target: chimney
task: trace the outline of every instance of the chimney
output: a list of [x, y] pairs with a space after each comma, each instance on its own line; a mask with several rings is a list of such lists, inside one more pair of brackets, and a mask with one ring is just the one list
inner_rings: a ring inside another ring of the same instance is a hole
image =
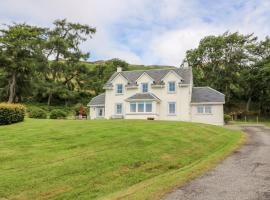
[[117, 67], [117, 72], [122, 72], [122, 68], [121, 67]]

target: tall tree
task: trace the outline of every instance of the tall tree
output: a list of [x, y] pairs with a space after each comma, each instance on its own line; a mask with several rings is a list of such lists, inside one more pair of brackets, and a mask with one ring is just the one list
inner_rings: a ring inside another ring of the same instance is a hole
[[[88, 39], [86, 38], [91, 38], [96, 31], [96, 29], [87, 25], [83, 25], [78, 23], [67, 22], [65, 18], [62, 20], [56, 20], [54, 23], [54, 28], [48, 32], [48, 38], [46, 56], [50, 61], [47, 70], [44, 74], [44, 80], [47, 85], [47, 89], [48, 97], [47, 104], [50, 105], [54, 94], [59, 94], [59, 90], [72, 90], [71, 86], [74, 82], [78, 82], [78, 78], [85, 69], [85, 67], [81, 65], [80, 61], [85, 60], [89, 57], [89, 53], [83, 53], [80, 49], [80, 44]], [[65, 95], [66, 98], [69, 95]]]
[[232, 33], [226, 32], [222, 35], [216, 36], [208, 36], [202, 39], [199, 44], [198, 48], [187, 51], [186, 56], [186, 60], [189, 65], [193, 67], [194, 75], [194, 79], [195, 85], [208, 85], [222, 92], [226, 95], [226, 102], [230, 104], [231, 99], [239, 87], [240, 72], [246, 67], [253, 63], [252, 62], [250, 51], [256, 43], [257, 38], [252, 35], [254, 34], [244, 35], [237, 33], [239, 32]]
[[8, 25], [4, 28], [0, 29], [0, 50], [1, 54], [0, 59], [0, 66], [6, 74], [8, 82], [7, 92], [8, 94], [8, 102], [12, 102], [16, 101], [15, 97], [19, 98], [18, 91], [22, 91], [23, 89], [27, 87], [36, 66], [45, 61], [44, 57], [42, 53], [42, 45], [44, 41], [45, 29], [34, 26], [23, 24], [11, 24], [13, 25]]

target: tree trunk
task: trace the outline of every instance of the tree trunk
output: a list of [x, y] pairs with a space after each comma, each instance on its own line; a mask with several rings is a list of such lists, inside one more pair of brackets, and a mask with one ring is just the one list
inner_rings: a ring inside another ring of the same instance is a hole
[[17, 74], [13, 73], [11, 79], [9, 81], [9, 96], [8, 103], [13, 103], [14, 101], [14, 100], [16, 93], [16, 75]]
[[246, 111], [249, 112], [250, 108], [251, 98], [250, 96], [246, 104]]
[[52, 97], [52, 93], [50, 91], [48, 98], [47, 105], [50, 106]]

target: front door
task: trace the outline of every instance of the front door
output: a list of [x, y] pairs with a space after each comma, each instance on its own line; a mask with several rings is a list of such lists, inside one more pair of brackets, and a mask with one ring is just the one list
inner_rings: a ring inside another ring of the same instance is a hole
[[97, 108], [97, 117], [103, 117], [104, 115], [104, 108]]

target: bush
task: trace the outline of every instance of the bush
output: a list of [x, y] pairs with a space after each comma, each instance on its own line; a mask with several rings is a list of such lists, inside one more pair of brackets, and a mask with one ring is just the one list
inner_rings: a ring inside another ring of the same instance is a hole
[[46, 111], [40, 108], [31, 108], [30, 110], [29, 108], [28, 114], [29, 118], [44, 119], [48, 118], [47, 117], [47, 115]]
[[224, 120], [225, 124], [229, 124], [227, 123], [231, 120], [231, 116], [226, 114], [224, 114]]
[[50, 119], [65, 119], [67, 117], [67, 113], [59, 109], [55, 109], [51, 111], [50, 115]]
[[12, 124], [13, 123], [20, 122], [24, 120], [25, 112], [25, 108], [23, 105], [19, 104], [1, 103], [0, 104], [0, 125]]

